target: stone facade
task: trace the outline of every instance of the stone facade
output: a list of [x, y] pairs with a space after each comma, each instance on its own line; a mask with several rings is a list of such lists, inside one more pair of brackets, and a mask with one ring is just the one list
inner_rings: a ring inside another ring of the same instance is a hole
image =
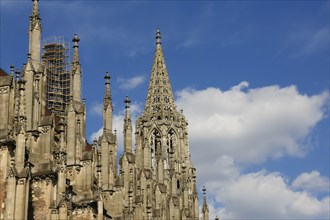
[[[41, 19], [39, 13], [38, 0], [34, 0], [29, 31], [29, 53], [27, 62], [21, 71], [11, 67], [11, 73], [7, 74], [0, 70], [0, 209], [0, 219], [155, 219], [200, 219], [199, 203], [196, 185], [196, 171], [191, 159], [188, 140], [187, 121], [182, 113], [176, 109], [161, 44], [161, 36], [159, 28], [156, 34], [156, 49], [144, 113], [136, 121], [134, 151], [132, 146], [133, 132], [130, 111], [130, 100], [126, 96], [125, 103], [126, 110], [124, 122], [124, 152], [117, 163], [117, 136], [112, 127], [113, 108], [110, 87], [110, 75], [105, 73], [105, 90], [103, 110], [103, 135], [91, 145], [86, 141], [86, 103], [81, 98], [81, 67], [79, 56], [78, 35], [73, 36], [73, 58], [71, 72], [71, 98], [65, 114], [60, 116], [52, 114], [46, 107], [47, 66], [40, 61]], [[208, 220], [208, 209], [204, 190], [204, 199], [201, 217]]]

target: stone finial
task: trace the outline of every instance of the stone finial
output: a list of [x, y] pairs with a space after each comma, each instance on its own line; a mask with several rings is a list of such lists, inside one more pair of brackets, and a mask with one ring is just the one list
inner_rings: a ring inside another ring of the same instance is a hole
[[11, 76], [14, 76], [14, 65], [11, 65], [10, 68]]
[[124, 101], [125, 105], [125, 111], [126, 109], [125, 113], [124, 126], [124, 130], [128, 127], [126, 126], [131, 126], [130, 111], [130, 105], [131, 101], [127, 95]]
[[74, 34], [74, 38], [73, 36], [72, 42], [74, 43], [73, 49], [74, 47], [73, 58], [73, 63], [75, 64], [79, 63], [79, 54], [78, 50], [79, 46], [78, 43], [80, 40], [77, 34]]
[[127, 95], [124, 101], [125, 105], [125, 108], [129, 108], [130, 106], [131, 101]]
[[206, 196], [206, 189], [204, 185], [202, 191], [203, 191], [203, 195]]
[[111, 95], [110, 80], [111, 78], [109, 72], [107, 71], [104, 77], [105, 81], [105, 95], [104, 97], [105, 103], [103, 104], [107, 105], [108, 105], [108, 104], [111, 99]]
[[110, 79], [111, 77], [108, 71], [107, 71], [104, 77], [105, 81], [106, 79], [106, 84], [110, 84]]
[[156, 38], [155, 36], [156, 42], [156, 44], [157, 46], [161, 44], [161, 35], [160, 28], [157, 28], [156, 33]]
[[20, 72], [18, 68], [15, 72], [16, 78], [17, 80], [21, 80], [20, 79], [21, 72]]
[[33, 1], [33, 5], [32, 16], [35, 17], [39, 17], [39, 9], [38, 4], [39, 0], [31, 0]]
[[77, 46], [78, 46], [78, 43], [80, 40], [77, 34], [78, 33], [75, 33], [73, 38], [72, 41], [73, 43], [74, 41], [74, 45]]

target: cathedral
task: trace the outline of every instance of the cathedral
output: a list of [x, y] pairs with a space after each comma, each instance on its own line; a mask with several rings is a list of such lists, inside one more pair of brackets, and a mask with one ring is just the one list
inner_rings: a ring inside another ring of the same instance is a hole
[[[61, 111], [52, 111], [47, 103], [50, 73], [47, 62], [41, 54], [41, 18], [39, 13], [38, 0], [33, 0], [32, 14], [29, 20], [29, 49], [26, 63], [20, 71], [11, 66], [9, 74], [0, 68], [0, 215], [0, 219], [50, 219], [54, 220], [121, 219], [208, 219], [209, 211], [206, 201], [205, 187], [203, 190], [203, 201], [200, 207], [196, 184], [196, 170], [192, 162], [188, 142], [187, 121], [183, 113], [176, 108], [162, 49], [160, 29], [156, 30], [156, 46], [144, 111], [135, 122], [134, 137], [130, 112], [130, 100], [127, 96], [124, 101], [126, 110], [123, 123], [124, 147], [122, 156], [117, 155], [118, 150], [117, 135], [112, 126], [113, 112], [109, 72], [104, 75], [105, 85], [103, 108], [103, 134], [91, 144], [86, 140], [86, 101], [82, 99], [81, 88], [82, 71], [79, 56], [79, 38], [76, 33], [73, 38], [73, 56], [69, 74], [69, 87]], [[133, 136], [136, 140], [133, 148]]]

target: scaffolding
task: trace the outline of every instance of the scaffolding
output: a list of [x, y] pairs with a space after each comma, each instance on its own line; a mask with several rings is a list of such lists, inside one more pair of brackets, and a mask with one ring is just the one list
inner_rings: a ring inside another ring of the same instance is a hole
[[70, 70], [69, 59], [70, 53], [69, 49], [70, 47], [69, 42], [65, 42], [63, 36], [55, 36], [47, 38], [42, 41], [42, 47], [43, 51], [42, 60], [46, 63], [47, 71], [47, 86], [46, 84], [47, 92], [47, 107], [56, 115], [62, 115], [65, 113], [66, 107], [69, 102], [70, 98]]

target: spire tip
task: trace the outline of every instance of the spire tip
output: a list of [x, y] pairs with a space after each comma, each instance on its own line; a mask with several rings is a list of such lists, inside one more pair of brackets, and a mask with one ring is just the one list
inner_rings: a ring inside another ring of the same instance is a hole
[[72, 41], [72, 42], [77, 43], [80, 41], [80, 40], [77, 33], [75, 33], [73, 38]]
[[156, 40], [156, 44], [158, 44], [156, 45], [161, 44], [161, 34], [159, 26], [156, 31], [156, 38], [155, 36]]
[[106, 75], [105, 73], [104, 79], [108, 80], [107, 81], [111, 78], [109, 72], [110, 71], [106, 71]]
[[204, 185], [202, 190], [204, 195], [206, 194], [206, 189]]
[[129, 103], [130, 105], [131, 101], [127, 95], [124, 101], [125, 105], [126, 104], [125, 108], [129, 108]]

